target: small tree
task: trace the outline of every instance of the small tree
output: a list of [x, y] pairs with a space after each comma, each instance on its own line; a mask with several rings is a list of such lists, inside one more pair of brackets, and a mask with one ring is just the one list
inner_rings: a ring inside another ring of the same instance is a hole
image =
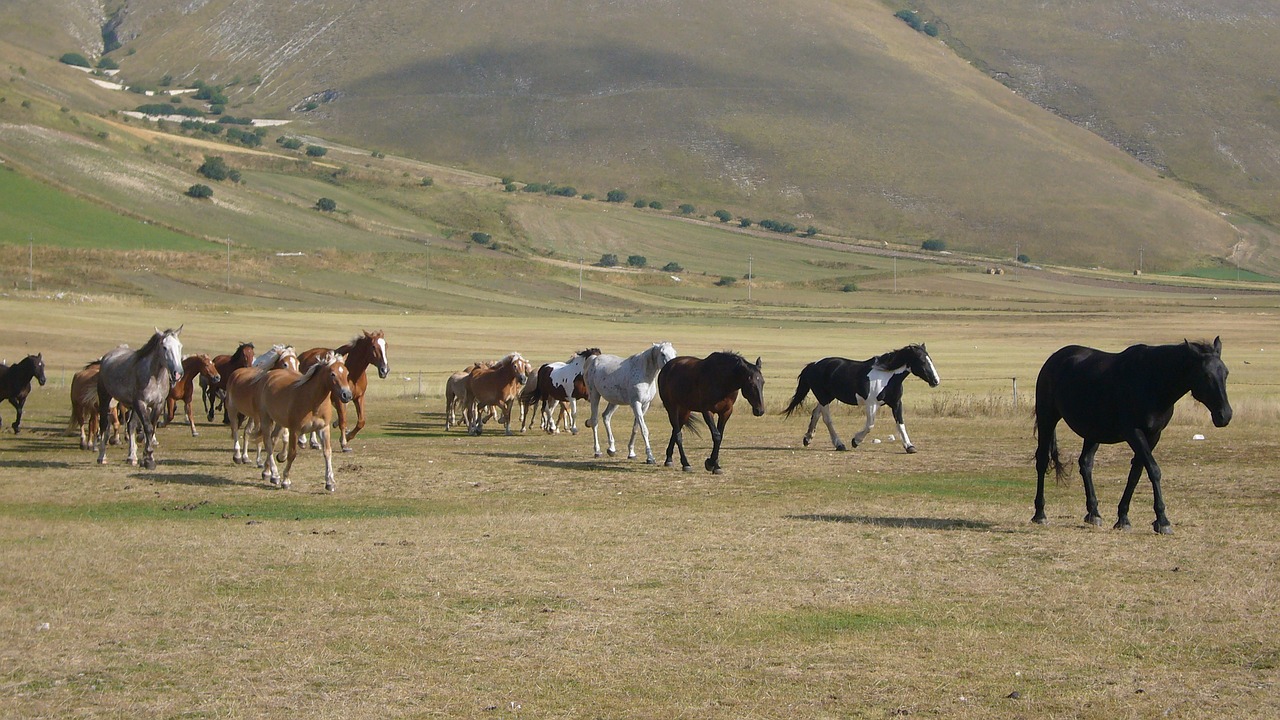
[[807, 237], [813, 237], [819, 233], [819, 229], [815, 226], [811, 225], [805, 230], [804, 235]]
[[661, 210], [665, 207], [662, 202], [656, 200], [649, 202], [648, 207], [655, 210]]
[[326, 147], [315, 145], [309, 145], [306, 147], [305, 154], [309, 157], [322, 157], [326, 155], [328, 150]]
[[749, 228], [752, 224], [752, 220], [744, 217], [739, 220], [739, 224], [741, 228]]
[[620, 189], [609, 190], [606, 196], [606, 202], [619, 203], [624, 202], [627, 198], [627, 193]]
[[429, 176], [422, 178], [421, 182], [421, 186], [426, 187], [430, 187], [434, 185], [434, 179]]
[[696, 209], [694, 205], [688, 203], [684, 203], [680, 205], [679, 204], [678, 209], [681, 214], [688, 215], [695, 213]]
[[638, 208], [643, 208], [647, 207], [647, 202], [643, 199], [636, 199], [633, 204], [633, 207]]
[[734, 285], [738, 279], [736, 277], [730, 276], [725, 275], [720, 277], [715, 284], [717, 286], [724, 287], [728, 287]]
[[224, 160], [221, 156], [205, 156], [205, 162], [196, 170], [199, 174], [211, 180], [220, 181], [227, 179], [230, 171]]
[[681, 273], [684, 269], [679, 263], [672, 261], [663, 266], [662, 269], [664, 272], [675, 273]]
[[73, 52], [69, 52], [62, 55], [59, 59], [62, 63], [78, 67], [91, 68], [91, 63], [81, 54]]
[[301, 139], [294, 137], [282, 137], [279, 141], [282, 146], [286, 149], [293, 150], [297, 150], [302, 148], [304, 143]]
[[718, 209], [713, 215], [715, 217], [722, 223], [726, 223], [730, 221], [732, 217], [730, 213], [722, 209]]
[[486, 245], [490, 244], [492, 239], [490, 234], [478, 231], [471, 233], [471, 239], [475, 244]]
[[1028, 255], [1024, 254], [1018, 254], [1016, 260], [1020, 263], [1025, 264], [1029, 264], [1031, 261]]
[[198, 199], [203, 199], [212, 197], [214, 191], [209, 186], [202, 184], [196, 184], [189, 187], [185, 194], [190, 197]]
[[946, 250], [946, 244], [943, 240], [937, 239], [928, 239], [923, 242], [921, 246], [924, 250], [937, 252]]
[[113, 59], [108, 57], [101, 57], [97, 65], [97, 69], [110, 70], [120, 69], [119, 63]]
[[601, 267], [613, 267], [618, 265], [619, 261], [618, 256], [612, 253], [607, 253], [602, 255], [598, 263]]
[[627, 265], [632, 267], [643, 268], [647, 266], [647, 258], [640, 255], [630, 255], [627, 259]]
[[321, 197], [316, 201], [315, 208], [324, 212], [333, 212], [337, 209], [336, 201], [327, 197]]

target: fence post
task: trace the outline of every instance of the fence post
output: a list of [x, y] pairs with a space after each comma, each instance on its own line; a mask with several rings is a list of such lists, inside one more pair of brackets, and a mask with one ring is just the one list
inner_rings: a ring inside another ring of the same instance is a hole
[[1017, 377], [1012, 377], [1012, 386], [1013, 404], [1016, 409], [1018, 402], [1018, 398]]

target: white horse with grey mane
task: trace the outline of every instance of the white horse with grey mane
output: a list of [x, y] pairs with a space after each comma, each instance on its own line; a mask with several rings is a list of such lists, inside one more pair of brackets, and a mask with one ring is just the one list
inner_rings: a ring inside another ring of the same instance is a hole
[[[636, 458], [635, 441], [637, 428], [643, 437], [647, 464], [657, 464], [651, 449], [649, 434], [644, 416], [657, 392], [656, 378], [663, 366], [678, 355], [671, 342], [660, 342], [628, 358], [602, 354], [585, 358], [584, 379], [588, 389], [591, 417], [583, 424], [593, 430], [594, 456], [601, 457], [597, 426], [599, 418], [603, 419], [608, 441], [608, 455], [616, 455], [615, 439], [611, 424], [611, 417], [619, 405], [627, 405], [633, 410], [634, 418], [632, 432], [628, 445], [628, 458]], [[608, 404], [602, 414], [599, 410], [601, 398]]]
[[152, 337], [137, 351], [132, 351], [126, 344], [115, 348], [101, 358], [97, 383], [100, 418], [100, 446], [98, 463], [106, 464], [108, 437], [111, 431], [111, 402], [116, 400], [121, 407], [132, 411], [127, 425], [128, 445], [127, 463], [137, 465], [137, 432], [141, 430], [144, 437], [144, 454], [140, 465], [150, 470], [156, 467], [154, 452], [156, 446], [155, 427], [171, 388], [182, 376], [182, 346], [178, 337], [182, 329], [181, 325], [178, 329], [156, 330]]

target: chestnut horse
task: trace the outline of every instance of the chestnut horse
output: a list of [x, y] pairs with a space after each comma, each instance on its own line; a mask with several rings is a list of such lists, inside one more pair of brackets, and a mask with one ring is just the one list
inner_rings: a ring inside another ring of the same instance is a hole
[[[452, 374], [446, 382], [445, 393], [446, 404], [445, 413], [445, 429], [447, 430], [458, 423], [457, 418], [457, 412], [461, 411], [465, 416], [467, 395], [467, 381], [472, 370], [481, 367], [491, 367], [496, 363], [492, 361], [479, 361], [468, 366], [461, 371]], [[491, 411], [486, 419], [493, 419]]]
[[172, 422], [176, 412], [177, 402], [182, 401], [190, 430], [193, 437], [199, 437], [192, 412], [192, 402], [194, 394], [194, 383], [197, 376], [201, 378], [202, 384], [210, 387], [220, 382], [220, 376], [212, 359], [206, 354], [192, 354], [183, 359], [183, 366], [182, 380], [173, 386], [166, 401], [164, 418], [162, 425], [166, 426]]
[[[71, 402], [71, 424], [69, 429], [79, 433], [79, 445], [81, 450], [92, 450], [98, 441], [99, 417], [99, 400], [97, 390], [97, 380], [100, 368], [100, 361], [95, 360], [73, 375], [70, 392]], [[115, 445], [119, 443], [120, 416], [118, 403], [112, 400], [109, 414], [111, 425], [109, 444]]]
[[[269, 370], [287, 368], [297, 371], [297, 357], [292, 347], [284, 345], [276, 345], [256, 359], [252, 366], [235, 370], [226, 383], [225, 408], [229, 418], [233, 440], [233, 463], [248, 464], [247, 443], [250, 435], [258, 435], [256, 465], [262, 467], [261, 450], [264, 443], [261, 438], [260, 425], [251, 433], [250, 426], [256, 426], [259, 413], [259, 390]], [[243, 427], [244, 445], [240, 444]]]
[[32, 378], [36, 379], [42, 387], [46, 382], [44, 362], [41, 354], [29, 355], [10, 368], [0, 362], [0, 401], [7, 399], [15, 408], [17, 417], [11, 425], [16, 435], [19, 431], [26, 399], [30, 392]]
[[[735, 352], [715, 352], [703, 359], [687, 356], [675, 357], [663, 367], [657, 379], [659, 394], [667, 411], [672, 430], [666, 453], [665, 466], [672, 467], [673, 450], [678, 446], [683, 470], [692, 470], [683, 445], [683, 429], [690, 424], [692, 412], [700, 412], [712, 434], [713, 450], [703, 466], [711, 473], [720, 474], [719, 456], [724, 432], [740, 390], [750, 404], [756, 418], [764, 415], [763, 393], [764, 381], [761, 371], [761, 358], [752, 364]], [[714, 412], [718, 421], [713, 425], [711, 416]]]
[[[325, 490], [332, 492], [336, 487], [332, 463], [330, 432], [335, 407], [352, 400], [353, 390], [348, 371], [340, 356], [332, 351], [313, 363], [305, 374], [291, 369], [278, 369], [267, 372], [260, 386], [257, 409], [260, 435], [267, 443], [267, 464], [263, 471], [263, 480], [286, 489], [290, 486], [290, 472], [298, 451], [297, 444], [290, 441], [290, 437], [300, 437], [309, 433], [319, 433], [324, 460]], [[284, 443], [287, 448], [287, 461], [282, 475], [278, 474], [274, 448], [276, 442], [285, 431]]]
[[224, 425], [229, 423], [225, 407], [226, 388], [231, 375], [235, 370], [253, 365], [255, 358], [254, 345], [250, 341], [240, 344], [232, 355], [217, 355], [212, 359], [220, 379], [214, 384], [201, 377], [202, 397], [207, 416], [207, 421], [212, 422], [216, 411], [216, 405], [222, 402], [224, 411]]
[[481, 413], [485, 407], [496, 406], [504, 411], [502, 420], [507, 435], [513, 435], [510, 427], [512, 406], [533, 369], [531, 364], [518, 353], [513, 352], [489, 367], [474, 367], [466, 379], [466, 396], [464, 402], [464, 416], [470, 434], [480, 435], [482, 430]]
[[[344, 363], [349, 373], [352, 394], [357, 420], [355, 427], [348, 432], [345, 408], [343, 404], [335, 402], [340, 433], [340, 444], [343, 452], [351, 452], [349, 443], [365, 426], [364, 398], [368, 382], [366, 371], [371, 364], [376, 367], [380, 379], [385, 379], [389, 373], [389, 366], [386, 341], [382, 329], [372, 332], [364, 331], [348, 343], [334, 350], [326, 348], [313, 348], [298, 355], [300, 372], [305, 372], [332, 351], [344, 357]], [[298, 439], [300, 445], [306, 441], [301, 435]], [[317, 446], [313, 438], [312, 445]]]

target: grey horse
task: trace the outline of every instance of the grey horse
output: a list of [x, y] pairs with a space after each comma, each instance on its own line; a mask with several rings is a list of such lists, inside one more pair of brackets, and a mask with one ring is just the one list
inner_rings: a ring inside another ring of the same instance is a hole
[[[597, 425], [599, 419], [603, 419], [608, 441], [608, 455], [616, 455], [614, 434], [611, 425], [611, 417], [619, 405], [626, 405], [632, 408], [635, 417], [628, 447], [628, 458], [636, 458], [635, 447], [636, 430], [640, 430], [645, 446], [647, 464], [657, 464], [651, 449], [648, 430], [643, 417], [657, 393], [656, 379], [663, 366], [678, 354], [670, 342], [661, 342], [626, 359], [613, 355], [601, 354], [585, 358], [584, 379], [588, 389], [591, 417], [583, 424], [593, 430], [594, 454], [596, 458], [601, 456]], [[602, 398], [608, 404], [602, 413], [598, 408]]]
[[126, 460], [131, 465], [137, 465], [137, 429], [143, 430], [145, 443], [142, 467], [154, 470], [155, 428], [171, 388], [182, 377], [182, 346], [178, 337], [182, 328], [175, 329], [156, 330], [152, 337], [137, 351], [131, 351], [127, 345], [119, 346], [102, 356], [97, 386], [100, 414], [100, 451], [98, 462], [106, 465], [107, 437], [111, 427], [109, 412], [112, 399], [131, 412], [127, 428], [129, 450]]

